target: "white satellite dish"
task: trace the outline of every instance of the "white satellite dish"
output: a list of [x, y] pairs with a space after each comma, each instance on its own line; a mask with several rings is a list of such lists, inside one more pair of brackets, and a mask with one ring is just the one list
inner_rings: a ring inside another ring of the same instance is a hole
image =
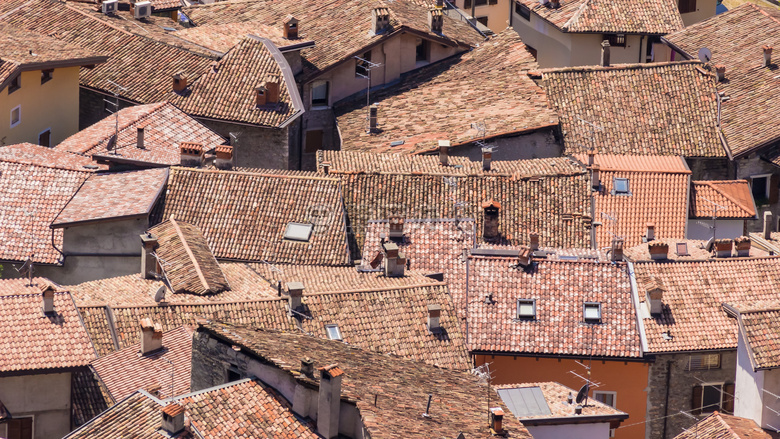
[[708, 48], [704, 47], [706, 48], [701, 48], [698, 52], [698, 59], [703, 62], [707, 63], [708, 62], [712, 59], [712, 54], [711, 52]]
[[155, 302], [159, 303], [163, 301], [164, 301], [165, 297], [166, 289], [165, 285], [161, 285], [156, 291], [153, 295]]

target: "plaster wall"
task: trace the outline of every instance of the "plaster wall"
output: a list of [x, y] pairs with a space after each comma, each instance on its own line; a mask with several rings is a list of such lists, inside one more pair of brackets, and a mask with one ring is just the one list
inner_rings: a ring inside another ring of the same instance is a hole
[[[14, 417], [22, 417], [33, 416], [33, 434], [35, 439], [61, 438], [70, 432], [71, 412], [71, 372], [61, 373], [0, 377], [0, 400]], [[6, 437], [6, 426], [0, 423], [0, 437]]]
[[[737, 179], [744, 179], [752, 184], [751, 177], [758, 175], [775, 174], [780, 174], [780, 169], [775, 165], [756, 156], [744, 158], [739, 160], [737, 164]], [[759, 232], [763, 230], [763, 213], [768, 211], [773, 213], [775, 221], [774, 227], [777, 231], [777, 220], [780, 216], [780, 203], [772, 204], [756, 204], [756, 208], [758, 219], [750, 220], [747, 221], [747, 230], [750, 232]]]
[[735, 400], [734, 415], [745, 418], [753, 419], [758, 425], [762, 425], [762, 417], [763, 405], [762, 390], [764, 387], [764, 377], [765, 371], [754, 371], [749, 359], [749, 355], [743, 340], [742, 334], [740, 334], [737, 352], [737, 364], [735, 384]]
[[[487, 17], [487, 27], [495, 33], [499, 33], [509, 26], [510, 10], [513, 2], [510, 0], [497, 0], [497, 4], [493, 5], [488, 4], [475, 6], [474, 11], [474, 15], [478, 18]], [[472, 17], [472, 7], [465, 8], [465, 0], [452, 1], [467, 17]]]
[[566, 438], [589, 439], [609, 439], [609, 423], [597, 423], [595, 424], [579, 424], [557, 425], [550, 425], [534, 426], [526, 425], [526, 427], [534, 439], [559, 439]]
[[[290, 146], [295, 144], [290, 142], [290, 127], [283, 129], [239, 124], [225, 121], [220, 121], [197, 118], [208, 128], [229, 139], [231, 133], [238, 134], [238, 140], [234, 144], [234, 166], [271, 169], [288, 169], [290, 164]], [[212, 147], [217, 145], [208, 145]]]
[[[539, 130], [532, 133], [516, 136], [499, 138], [490, 140], [486, 143], [496, 148], [493, 153], [492, 157], [493, 161], [561, 157], [564, 148], [557, 141], [552, 129], [547, 130]], [[455, 156], [466, 157], [473, 161], [482, 161], [482, 155], [481, 148], [472, 144], [457, 147], [452, 149], [450, 155]]]
[[742, 220], [718, 220], [714, 221], [705, 219], [689, 219], [687, 229], [686, 239], [707, 240], [713, 237], [713, 224], [715, 227], [715, 239], [732, 239], [744, 235], [745, 222]]
[[687, 13], [681, 15], [684, 25], [687, 27], [716, 15], [717, 0], [697, 0], [696, 5], [696, 11]]
[[780, 422], [780, 399], [772, 395], [780, 395], [780, 369], [764, 370], [763, 377], [763, 389], [762, 393], [763, 405], [760, 426], [774, 432]]

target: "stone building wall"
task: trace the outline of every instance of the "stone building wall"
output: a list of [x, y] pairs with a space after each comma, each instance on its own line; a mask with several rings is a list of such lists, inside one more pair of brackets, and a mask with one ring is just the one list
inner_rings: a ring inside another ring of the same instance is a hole
[[[114, 102], [115, 98], [111, 95], [106, 95], [87, 88], [81, 87], [79, 95], [79, 130], [82, 130], [112, 114], [116, 105], [108, 104], [104, 100]], [[136, 105], [137, 104], [119, 99], [119, 110], [124, 108]]]

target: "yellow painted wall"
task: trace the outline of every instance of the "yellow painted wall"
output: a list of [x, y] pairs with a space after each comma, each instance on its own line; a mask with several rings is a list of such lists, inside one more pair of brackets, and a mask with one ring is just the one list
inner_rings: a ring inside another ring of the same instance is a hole
[[697, 0], [696, 11], [680, 15], [686, 27], [714, 16], [716, 11], [717, 1], [715, 0]]
[[[483, 5], [474, 7], [474, 15], [477, 17], [487, 17], [488, 20], [487, 27], [495, 33], [499, 33], [509, 26], [510, 9], [512, 6], [512, 0], [498, 0], [498, 3], [494, 5]], [[466, 16], [471, 17], [472, 11], [471, 7], [465, 9], [465, 0], [456, 0], [456, 5]]]
[[[37, 144], [39, 133], [51, 128], [51, 147], [78, 131], [79, 105], [79, 67], [54, 69], [52, 79], [41, 85], [41, 71], [21, 72], [21, 87], [9, 95], [7, 87], [0, 91], [0, 146], [26, 142]], [[15, 128], [10, 128], [11, 110], [21, 104], [21, 122]]]
[[[623, 421], [620, 428], [616, 430], [616, 439], [632, 439], [645, 437], [645, 424], [638, 424], [645, 420], [647, 404], [647, 392], [649, 363], [637, 362], [611, 361], [594, 360], [592, 364], [592, 381], [601, 384], [595, 391], [617, 391], [616, 408], [629, 414], [629, 418]], [[493, 378], [492, 383], [496, 385], [554, 381], [577, 390], [585, 383], [569, 371], [573, 371], [583, 376], [586, 370], [572, 359], [542, 358], [536, 357], [476, 355], [475, 360], [476, 367], [489, 362]], [[578, 361], [587, 364], [587, 359]], [[592, 389], [589, 396], [593, 395]]]

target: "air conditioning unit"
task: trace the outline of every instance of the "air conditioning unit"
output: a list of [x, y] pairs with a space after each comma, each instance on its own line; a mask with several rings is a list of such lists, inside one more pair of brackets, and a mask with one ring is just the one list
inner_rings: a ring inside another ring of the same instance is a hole
[[137, 2], [134, 5], [134, 18], [137, 19], [143, 18], [151, 16], [152, 11], [152, 7], [151, 2], [147, 1]]
[[113, 14], [117, 11], [118, 5], [118, 0], [105, 0], [102, 4], [102, 13], [107, 14]]

